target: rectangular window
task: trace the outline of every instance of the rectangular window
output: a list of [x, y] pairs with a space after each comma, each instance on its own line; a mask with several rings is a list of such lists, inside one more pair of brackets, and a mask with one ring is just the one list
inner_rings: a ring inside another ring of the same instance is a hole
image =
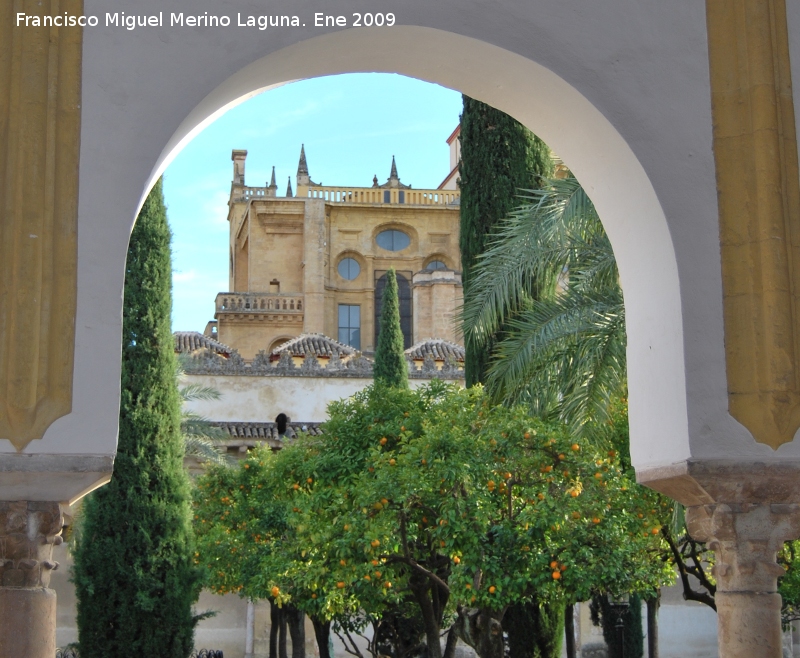
[[391, 195], [390, 190], [385, 190], [384, 193], [384, 203], [390, 203], [391, 197], [390, 199]]
[[402, 204], [405, 202], [405, 192], [401, 190], [401, 191], [398, 192], [399, 199], [399, 203]]
[[360, 338], [360, 306], [356, 305], [338, 304], [338, 342], [345, 344], [360, 350], [361, 349]]

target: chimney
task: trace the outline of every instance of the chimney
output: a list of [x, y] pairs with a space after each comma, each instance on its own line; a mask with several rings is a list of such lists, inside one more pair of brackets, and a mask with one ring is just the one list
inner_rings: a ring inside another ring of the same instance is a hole
[[247, 155], [247, 150], [235, 150], [232, 150], [231, 158], [234, 164], [233, 169], [233, 177], [232, 181], [234, 185], [238, 185], [245, 186], [245, 162]]

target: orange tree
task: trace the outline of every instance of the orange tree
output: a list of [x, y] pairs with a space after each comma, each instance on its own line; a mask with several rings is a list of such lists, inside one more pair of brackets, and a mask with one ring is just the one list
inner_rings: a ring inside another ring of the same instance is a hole
[[535, 596], [540, 600], [584, 601], [595, 591], [625, 592], [650, 590], [669, 577], [669, 568], [660, 557], [660, 519], [666, 512], [656, 495], [635, 485], [621, 469], [616, 449], [574, 442], [565, 426], [533, 419], [522, 409], [490, 405], [480, 388], [465, 390], [435, 382], [414, 391], [371, 387], [348, 400], [332, 404], [322, 437], [301, 437], [275, 456], [257, 450], [236, 472], [213, 471], [199, 482], [196, 504], [200, 563], [205, 565], [213, 588], [293, 604], [320, 622], [364, 612], [374, 621], [397, 604], [415, 605], [423, 622], [423, 633], [430, 658], [441, 658], [440, 632], [455, 618], [444, 654], [452, 654], [457, 636], [473, 645], [483, 657], [502, 655], [502, 633], [496, 633], [507, 605]]

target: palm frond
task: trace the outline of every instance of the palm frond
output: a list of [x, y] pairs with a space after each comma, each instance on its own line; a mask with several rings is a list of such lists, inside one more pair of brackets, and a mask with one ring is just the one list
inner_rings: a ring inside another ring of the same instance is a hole
[[203, 461], [223, 466], [233, 466], [236, 461], [222, 451], [221, 447], [211, 439], [203, 435], [190, 434], [184, 433], [184, 443], [186, 456], [194, 457]]
[[576, 179], [552, 180], [542, 189], [526, 193], [526, 203], [503, 222], [476, 266], [474, 277], [465, 290], [465, 303], [461, 311], [465, 339], [480, 347], [494, 335], [496, 339], [486, 387], [496, 400], [508, 403], [526, 402], [538, 416], [561, 416], [579, 434], [589, 419], [606, 418], [610, 399], [624, 390], [626, 377], [624, 305], [613, 250], [590, 200]]

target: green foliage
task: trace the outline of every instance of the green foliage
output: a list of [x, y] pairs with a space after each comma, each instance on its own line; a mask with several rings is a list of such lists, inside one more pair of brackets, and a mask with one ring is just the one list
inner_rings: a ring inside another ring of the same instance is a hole
[[620, 646], [617, 625], [618, 616], [622, 615], [623, 627], [624, 658], [642, 658], [644, 653], [644, 636], [642, 622], [642, 600], [639, 595], [634, 594], [630, 597], [628, 607], [623, 609], [613, 607], [607, 597], [600, 595], [593, 597], [590, 607], [592, 620], [595, 625], [601, 626], [604, 639], [609, 648], [609, 656], [619, 656]]
[[[414, 390], [375, 385], [330, 407], [323, 436], [301, 436], [276, 455], [266, 450], [252, 452], [238, 470], [214, 468], [199, 483], [195, 500], [200, 562], [217, 592], [235, 591], [252, 598], [272, 598], [279, 605], [289, 603], [320, 619], [345, 621], [356, 614], [382, 621], [411, 600], [422, 620], [430, 656], [439, 656], [439, 636], [458, 606], [492, 611], [536, 597], [541, 604], [558, 604], [562, 618], [564, 601], [586, 600], [594, 591], [650, 591], [671, 578], [671, 569], [660, 559], [661, 538], [657, 529], [672, 510], [655, 493], [637, 486], [621, 465], [613, 442], [575, 442], [566, 426], [532, 418], [524, 407], [492, 406], [480, 386], [465, 390], [438, 381]], [[608, 431], [608, 441], [624, 430]]]
[[564, 620], [565, 604], [558, 599], [545, 603], [540, 603], [534, 599], [527, 602], [510, 606], [503, 618], [503, 628], [508, 632], [509, 658], [560, 658], [564, 632]]
[[800, 619], [800, 540], [793, 540], [785, 543], [778, 557], [778, 563], [782, 565], [787, 573], [780, 578], [778, 591], [782, 598], [782, 606], [781, 615], [784, 626]]
[[200, 590], [201, 572], [192, 564], [193, 538], [190, 522], [190, 485], [182, 463], [184, 453], [180, 430], [180, 401], [175, 379], [176, 368], [170, 327], [171, 291], [170, 235], [159, 180], [145, 202], [130, 239], [126, 268], [123, 319], [122, 370], [119, 442], [112, 481], [86, 499], [75, 539], [73, 580], [76, 586], [80, 651], [84, 658], [104, 658], [115, 655], [156, 655], [171, 658], [186, 658], [192, 650], [194, 627], [198, 620], [191, 612]]
[[[475, 345], [490, 345], [493, 335], [502, 327], [505, 334], [496, 346], [486, 385], [495, 399], [529, 404], [536, 415], [563, 418], [578, 432], [592, 419], [600, 421], [607, 416], [610, 400], [626, 392], [626, 342], [624, 305], [613, 251], [592, 203], [575, 178], [548, 181], [541, 190], [530, 192], [525, 203], [500, 225], [484, 254], [478, 260], [471, 295], [466, 299], [463, 314], [465, 337]], [[537, 281], [537, 300], [530, 293], [530, 281]]]
[[[473, 272], [478, 256], [484, 252], [488, 235], [499, 221], [507, 216], [518, 203], [517, 196], [521, 191], [538, 188], [540, 176], [549, 177], [553, 171], [550, 152], [546, 145], [512, 117], [482, 102], [463, 96], [463, 109], [460, 126], [461, 154], [460, 170], [461, 206], [460, 243], [465, 299], [470, 299]], [[466, 336], [466, 377], [468, 387], [484, 380], [491, 343], [478, 344]]]
[[408, 387], [408, 369], [403, 350], [404, 342], [400, 321], [398, 289], [395, 271], [392, 267], [386, 274], [386, 285], [383, 292], [379, 334], [376, 349], [374, 365], [374, 380], [391, 387]]

